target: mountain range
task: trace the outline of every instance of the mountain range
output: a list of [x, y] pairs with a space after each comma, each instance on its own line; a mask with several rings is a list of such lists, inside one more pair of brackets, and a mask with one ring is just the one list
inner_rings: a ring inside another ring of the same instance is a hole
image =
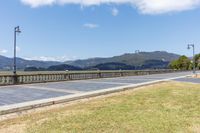
[[68, 61], [64, 63], [70, 65], [71, 65], [83, 68], [85, 68], [98, 65], [99, 64], [112, 63], [110, 62], [118, 63], [122, 63], [127, 65], [136, 66], [142, 66], [150, 62], [150, 61], [154, 61], [154, 62], [158, 61], [167, 62], [171, 62], [171, 61], [179, 58], [181, 56], [173, 53], [169, 53], [164, 51], [156, 51], [154, 52], [147, 52], [131, 53], [123, 54], [123, 55], [106, 58], [93, 58], [84, 60]]
[[[44, 61], [30, 60], [26, 60], [21, 58], [17, 58], [17, 67], [19, 70], [23, 70], [27, 67], [41, 67], [46, 68], [53, 65], [57, 65], [61, 64], [61, 62], [49, 61]], [[13, 58], [10, 58], [3, 56], [0, 55], [0, 70], [11, 70], [13, 65]]]
[[[181, 56], [176, 54], [163, 51], [157, 51], [153, 52], [147, 52], [129, 53], [118, 56], [111, 57], [105, 58], [93, 58], [81, 60], [69, 61], [64, 62], [48, 61], [27, 60], [21, 58], [17, 58], [17, 67], [19, 70], [23, 70], [26, 68], [39, 68], [43, 70], [63, 70], [61, 69], [68, 70], [74, 70], [72, 69], [79, 70], [91, 69], [108, 70], [112, 70], [126, 69], [124, 70], [133, 69], [149, 69], [162, 68], [166, 68], [171, 61], [179, 58]], [[13, 60], [14, 59], [3, 56], [0, 55], [0, 70], [11, 70], [12, 68]]]

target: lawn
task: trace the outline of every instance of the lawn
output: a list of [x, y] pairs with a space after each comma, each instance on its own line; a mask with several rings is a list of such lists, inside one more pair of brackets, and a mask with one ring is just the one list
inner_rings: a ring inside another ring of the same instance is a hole
[[131, 132], [138, 133], [164, 133], [183, 132], [187, 133], [200, 132], [200, 85], [186, 83], [172, 82], [168, 82], [155, 85], [151, 85], [147, 87], [142, 87], [135, 90], [131, 90], [111, 95], [106, 97], [96, 98], [92, 100], [84, 101], [70, 105], [63, 106], [59, 108], [54, 108], [47, 111], [42, 111], [22, 116], [22, 117], [0, 122], [0, 132], [33, 133], [64, 133], [68, 132], [75, 133], [100, 133], [104, 132], [111, 133], [127, 133]]

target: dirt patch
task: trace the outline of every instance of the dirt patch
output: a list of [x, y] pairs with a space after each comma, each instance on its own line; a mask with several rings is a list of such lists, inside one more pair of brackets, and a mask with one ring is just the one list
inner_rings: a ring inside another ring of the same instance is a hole
[[200, 131], [200, 125], [193, 125], [193, 126], [189, 128], [190, 131], [195, 133], [199, 133]]
[[200, 78], [200, 74], [196, 74], [191, 77], [193, 78]]

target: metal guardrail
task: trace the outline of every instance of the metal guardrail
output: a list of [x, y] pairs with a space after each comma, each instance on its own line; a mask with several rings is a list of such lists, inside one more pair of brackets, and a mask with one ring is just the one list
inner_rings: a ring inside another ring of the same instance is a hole
[[126, 70], [128, 71], [89, 71], [63, 72], [49, 72], [37, 73], [32, 72], [28, 73], [27, 72], [16, 74], [18, 75], [6, 74], [0, 74], [0, 85], [4, 85], [23, 84], [40, 83], [49, 82], [68, 81], [73, 80], [95, 79], [102, 78], [107, 78], [118, 77], [127, 76], [146, 75], [154, 74], [167, 73], [178, 72], [174, 70], [148, 70], [134, 71], [130, 71]]

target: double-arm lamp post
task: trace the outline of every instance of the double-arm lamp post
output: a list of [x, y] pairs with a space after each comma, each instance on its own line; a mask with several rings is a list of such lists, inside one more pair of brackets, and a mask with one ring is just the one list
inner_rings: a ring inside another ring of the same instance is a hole
[[14, 54], [13, 67], [13, 74], [16, 75], [16, 56], [17, 48], [16, 41], [16, 37], [17, 33], [21, 33], [20, 28], [19, 26], [18, 26], [14, 28]]
[[193, 44], [188, 44], [188, 48], [189, 50], [192, 46], [193, 50], [193, 73], [195, 74], [196, 73], [195, 62], [195, 45]]

